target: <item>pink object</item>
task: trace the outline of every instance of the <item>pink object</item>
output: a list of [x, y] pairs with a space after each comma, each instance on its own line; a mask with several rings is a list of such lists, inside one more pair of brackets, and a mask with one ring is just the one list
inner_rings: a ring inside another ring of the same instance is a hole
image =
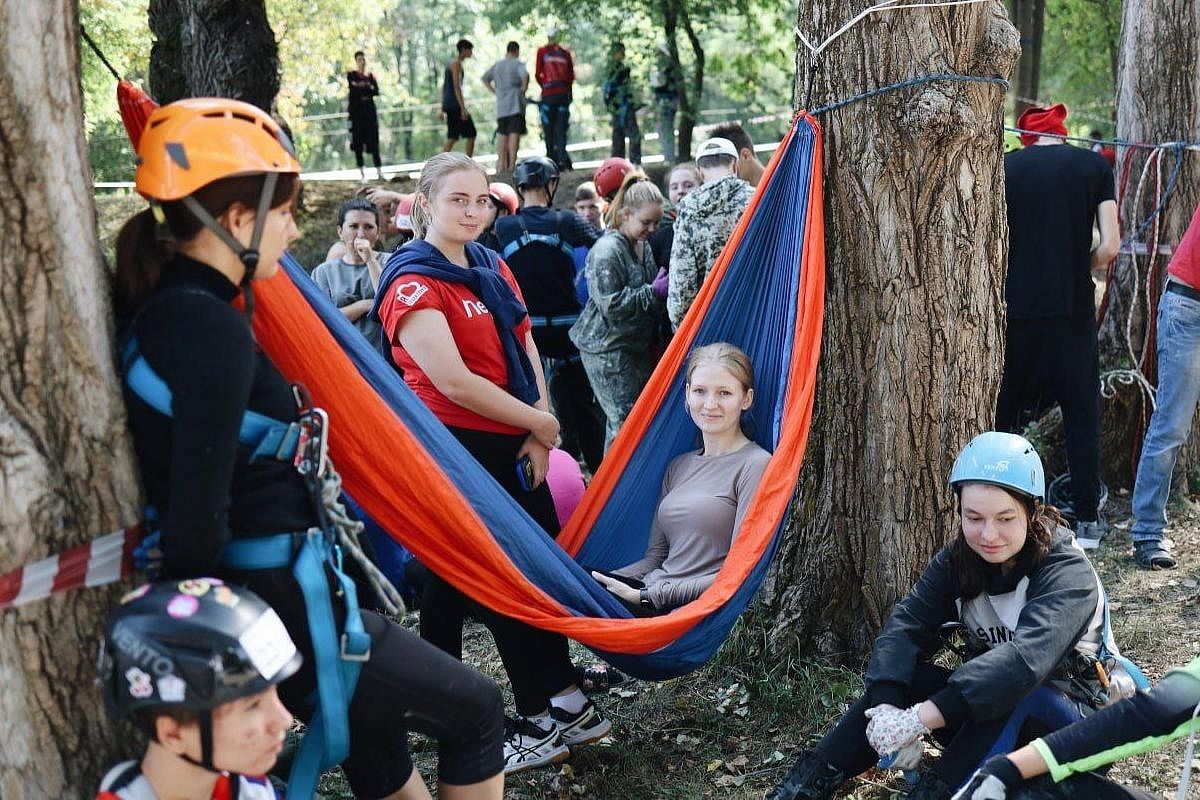
[[586, 488], [581, 469], [575, 458], [565, 451], [556, 448], [550, 451], [547, 479], [547, 483], [552, 495], [560, 525], [564, 526], [579, 504]]

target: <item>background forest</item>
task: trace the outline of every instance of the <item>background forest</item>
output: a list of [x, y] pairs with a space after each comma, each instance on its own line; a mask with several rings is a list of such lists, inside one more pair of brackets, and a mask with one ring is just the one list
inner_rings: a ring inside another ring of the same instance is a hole
[[[729, 119], [754, 120], [746, 127], [757, 143], [775, 141], [782, 135], [791, 104], [795, 46], [791, 9], [787, 4], [742, 0], [729, 4], [703, 0], [615, 0], [603, 3], [574, 0], [485, 2], [481, 0], [450, 0], [436, 5], [375, 0], [266, 0], [267, 13], [279, 46], [281, 81], [276, 110], [290, 125], [306, 171], [342, 169], [354, 165], [348, 146], [345, 75], [354, 51], [363, 48], [380, 84], [381, 152], [385, 165], [423, 160], [441, 144], [443, 125], [437, 116], [443, 70], [457, 39], [467, 36], [476, 44], [475, 56], [468, 64], [464, 89], [480, 128], [479, 153], [492, 153], [493, 101], [478, 77], [501, 56], [509, 39], [522, 43], [522, 58], [529, 66], [550, 25], [564, 25], [564, 43], [575, 52], [578, 77], [572, 109], [571, 143], [597, 142], [580, 156], [586, 159], [607, 156], [608, 121], [600, 94], [610, 42], [622, 39], [645, 99], [658, 45], [664, 42], [664, 14], [685, 12], [676, 35], [680, 63], [689, 81], [695, 76], [699, 46], [703, 76], [696, 104], [698, 125]], [[1114, 94], [1120, 11], [1120, 0], [1045, 0], [1039, 98], [1068, 104], [1075, 132], [1114, 132]], [[116, 108], [112, 75], [86, 46], [81, 53], [89, 156], [96, 181], [126, 181], [132, 178], [133, 156]], [[122, 75], [146, 86], [151, 42], [145, 3], [132, 0], [81, 0], [81, 23]], [[540, 146], [535, 106], [527, 110], [530, 132], [522, 146]], [[647, 154], [659, 152], [653, 137], [647, 141]], [[643, 127], [646, 134], [654, 132], [653, 116]], [[690, 43], [687, 26], [697, 35]]]

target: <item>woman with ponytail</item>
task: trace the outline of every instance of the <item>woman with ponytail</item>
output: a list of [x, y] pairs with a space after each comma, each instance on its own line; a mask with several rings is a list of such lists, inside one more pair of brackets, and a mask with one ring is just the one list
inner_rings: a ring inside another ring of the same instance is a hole
[[609, 446], [649, 378], [654, 366], [655, 335], [665, 310], [666, 280], [660, 287], [655, 285], [657, 269], [649, 242], [662, 217], [663, 197], [658, 188], [640, 170], [627, 173], [606, 214], [608, 229], [592, 248], [587, 257], [586, 275], [590, 299], [569, 334], [581, 353], [582, 361], [595, 394], [607, 418], [605, 447]]
[[[119, 235], [115, 293], [122, 322], [123, 391], [146, 494], [157, 515], [161, 572], [179, 588], [167, 611], [176, 620], [196, 613], [196, 597], [210, 593], [234, 609], [239, 601], [221, 582], [245, 585], [274, 608], [303, 659], [302, 667], [278, 686], [285, 707], [310, 725], [293, 765], [289, 796], [312, 796], [319, 771], [340, 762], [356, 797], [426, 800], [431, 796], [407, 753], [408, 726], [439, 741], [439, 797], [461, 800], [497, 800], [503, 795], [501, 698], [496, 685], [377, 613], [357, 608], [353, 582], [342, 572], [331, 530], [324, 524], [310, 485], [293, 464], [304, 456], [291, 433], [317, 412], [297, 406], [302, 393], [290, 386], [255, 343], [249, 320], [253, 310], [253, 281], [273, 276], [284, 250], [298, 235], [291, 209], [299, 186], [299, 166], [287, 137], [269, 116], [251, 105], [231, 100], [196, 98], [156, 109], [139, 144], [136, 186], [151, 206], [127, 222]], [[199, 770], [220, 777], [210, 733], [182, 754]], [[279, 666], [246, 635], [242, 638], [264, 680], [272, 680]], [[147, 683], [137, 697], [172, 701]], [[245, 308], [234, 307], [240, 293]]]

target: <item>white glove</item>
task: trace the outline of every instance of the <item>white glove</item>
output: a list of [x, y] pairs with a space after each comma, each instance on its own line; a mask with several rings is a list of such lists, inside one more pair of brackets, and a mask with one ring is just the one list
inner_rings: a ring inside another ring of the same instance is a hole
[[889, 756], [881, 756], [879, 763], [880, 768], [901, 770], [907, 772], [917, 768], [924, 753], [924, 743], [922, 739], [917, 740], [902, 748]]
[[928, 728], [920, 722], [918, 714], [919, 703], [906, 709], [900, 709], [888, 704], [882, 704], [866, 710], [865, 715], [869, 721], [866, 727], [866, 737], [873, 748], [882, 756], [886, 757], [898, 752], [915, 742], [919, 743], [922, 737], [930, 732]]
[[1003, 754], [993, 757], [974, 773], [969, 781], [953, 796], [952, 800], [1006, 800], [1009, 795], [1022, 785], [1023, 780], [1017, 767]]

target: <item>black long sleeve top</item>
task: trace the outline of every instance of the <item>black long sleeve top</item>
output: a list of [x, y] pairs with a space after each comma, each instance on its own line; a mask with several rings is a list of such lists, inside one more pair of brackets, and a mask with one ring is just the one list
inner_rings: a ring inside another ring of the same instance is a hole
[[248, 321], [231, 303], [239, 289], [216, 269], [181, 255], [165, 266], [158, 289], [134, 318], [133, 327], [141, 354], [173, 393], [171, 419], [156, 412], [124, 385], [131, 431], [148, 499], [158, 512], [165, 556], [164, 573], [171, 578], [215, 574], [221, 549], [231, 537], [259, 536], [306, 529], [317, 523], [308, 490], [290, 463], [271, 460], [249, 461], [251, 449], [237, 440], [244, 411], [250, 409], [281, 421], [294, 421], [298, 414], [290, 386], [255, 343]]

